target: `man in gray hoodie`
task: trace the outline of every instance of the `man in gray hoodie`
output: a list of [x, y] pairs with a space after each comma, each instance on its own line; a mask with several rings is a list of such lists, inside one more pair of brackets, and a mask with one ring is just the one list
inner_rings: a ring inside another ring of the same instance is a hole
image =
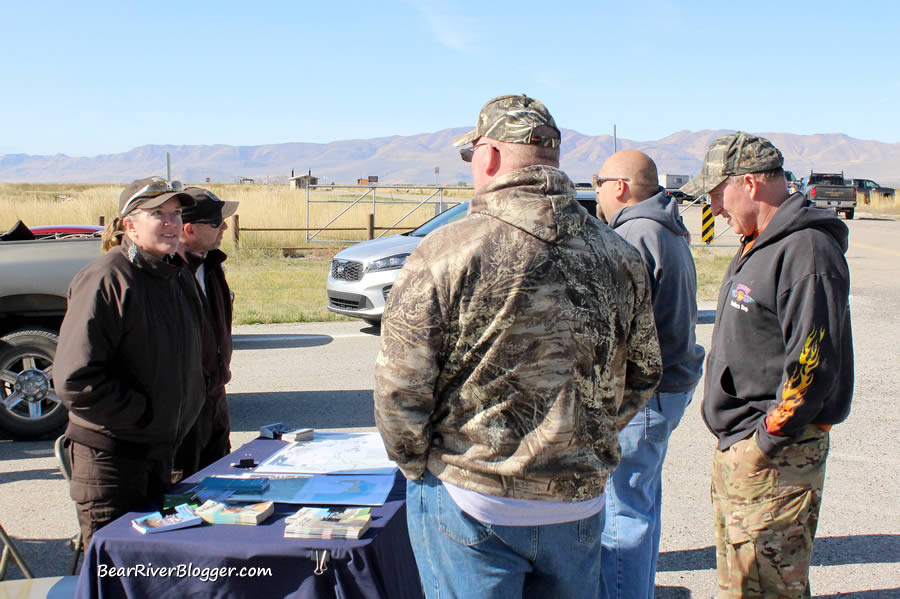
[[695, 342], [695, 326], [697, 321], [696, 274], [687, 231], [678, 212], [678, 204], [659, 185], [656, 165], [649, 156], [637, 150], [623, 150], [612, 155], [604, 164], [597, 178], [597, 216], [606, 221], [616, 232], [639, 250], [649, 274], [653, 309], [663, 362], [663, 375], [659, 385], [648, 403], [619, 434], [623, 460], [610, 476], [606, 491], [606, 520], [602, 542], [602, 571], [608, 597], [652, 598], [660, 538], [661, 476], [669, 438], [681, 419], [701, 376], [704, 348]]

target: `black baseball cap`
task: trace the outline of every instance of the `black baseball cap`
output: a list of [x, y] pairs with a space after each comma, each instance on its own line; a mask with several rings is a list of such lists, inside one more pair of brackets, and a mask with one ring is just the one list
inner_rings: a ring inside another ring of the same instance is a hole
[[184, 193], [188, 195], [194, 200], [194, 205], [183, 208], [182, 215], [182, 223], [192, 223], [223, 220], [234, 214], [238, 208], [239, 202], [233, 201], [223, 201], [210, 191], [203, 188], [191, 186], [184, 189]]

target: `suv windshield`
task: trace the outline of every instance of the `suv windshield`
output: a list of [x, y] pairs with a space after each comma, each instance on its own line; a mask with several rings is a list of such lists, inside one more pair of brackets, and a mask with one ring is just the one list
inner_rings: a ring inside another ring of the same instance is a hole
[[418, 237], [423, 237], [432, 231], [442, 226], [456, 221], [461, 219], [466, 215], [469, 202], [466, 201], [447, 210], [436, 216], [408, 234], [411, 236]]

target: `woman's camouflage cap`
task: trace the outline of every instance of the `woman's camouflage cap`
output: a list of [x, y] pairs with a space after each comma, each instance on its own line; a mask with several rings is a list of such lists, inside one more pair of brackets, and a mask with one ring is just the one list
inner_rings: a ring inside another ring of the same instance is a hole
[[692, 196], [700, 196], [708, 193], [730, 176], [751, 173], [757, 173], [783, 167], [783, 155], [768, 139], [739, 131], [732, 134], [718, 138], [710, 146], [706, 154], [700, 174], [681, 187], [681, 191]]
[[498, 141], [510, 143], [518, 143], [551, 147], [559, 147], [561, 136], [553, 118], [545, 106], [539, 101], [523, 95], [507, 95], [494, 98], [486, 103], [481, 109], [475, 130], [458, 137], [452, 144], [459, 147], [472, 142], [480, 137], [486, 137]]

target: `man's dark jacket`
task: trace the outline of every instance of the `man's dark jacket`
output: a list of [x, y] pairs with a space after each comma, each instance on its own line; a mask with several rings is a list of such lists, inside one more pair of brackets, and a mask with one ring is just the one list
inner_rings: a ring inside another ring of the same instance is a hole
[[228, 256], [219, 250], [211, 250], [203, 257], [185, 253], [184, 257], [191, 271], [196, 274], [202, 263], [204, 270], [205, 295], [198, 283], [197, 288], [202, 300], [204, 316], [203, 322], [202, 362], [207, 388], [207, 399], [195, 424], [176, 456], [175, 467], [187, 476], [219, 459], [230, 452], [230, 415], [225, 388], [231, 377], [230, 364], [233, 349], [231, 331], [233, 312], [232, 294], [225, 277], [223, 263]]
[[808, 206], [801, 194], [793, 194], [778, 209], [772, 219], [746, 252], [738, 252], [727, 270], [719, 296], [714, 331], [708, 359], [702, 415], [710, 431], [718, 436], [720, 451], [756, 433], [758, 445], [769, 457], [798, 438], [808, 424], [831, 425], [842, 422], [849, 414], [854, 382], [854, 365], [849, 302], [849, 270], [844, 254], [848, 246], [848, 229], [833, 212]]

